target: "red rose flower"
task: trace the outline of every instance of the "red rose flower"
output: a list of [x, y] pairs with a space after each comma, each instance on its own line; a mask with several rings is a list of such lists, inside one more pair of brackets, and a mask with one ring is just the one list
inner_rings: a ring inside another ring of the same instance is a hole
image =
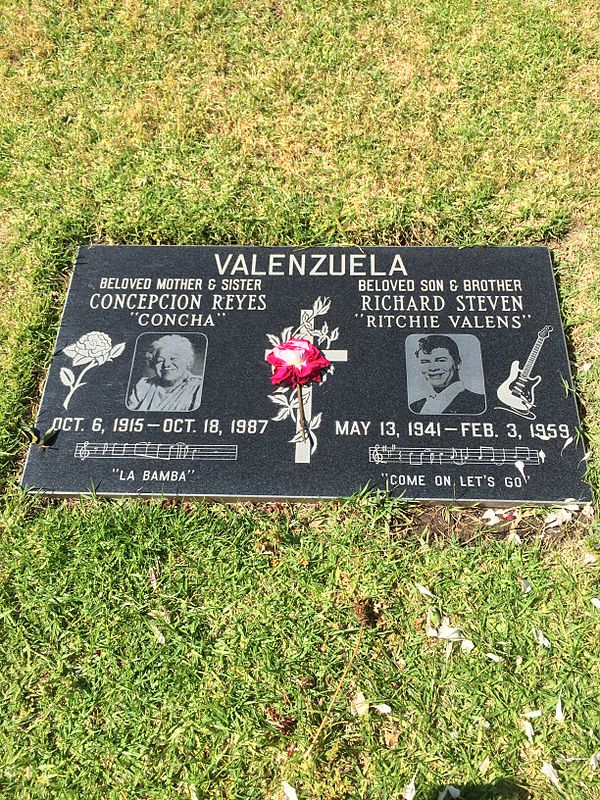
[[324, 357], [320, 350], [308, 340], [293, 338], [278, 345], [267, 355], [266, 360], [275, 368], [271, 380], [273, 384], [284, 383], [294, 388], [307, 383], [321, 381], [321, 371], [330, 366], [330, 361]]

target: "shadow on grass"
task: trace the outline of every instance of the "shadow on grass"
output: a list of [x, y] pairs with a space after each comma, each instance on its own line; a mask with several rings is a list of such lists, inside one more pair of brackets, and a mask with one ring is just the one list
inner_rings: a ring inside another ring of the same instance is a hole
[[[460, 790], [459, 800], [527, 800], [530, 796], [528, 791], [510, 780], [504, 779], [499, 779], [491, 783], [483, 784], [456, 784], [455, 788]], [[451, 800], [452, 796], [449, 791], [444, 792], [445, 786], [440, 786], [427, 797], [427, 800], [437, 800], [441, 797], [444, 800]]]

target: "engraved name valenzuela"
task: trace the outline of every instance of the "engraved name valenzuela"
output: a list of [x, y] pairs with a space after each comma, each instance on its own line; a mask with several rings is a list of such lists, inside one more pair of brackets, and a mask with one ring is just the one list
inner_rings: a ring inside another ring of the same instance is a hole
[[536, 450], [528, 447], [500, 448], [487, 447], [483, 446], [474, 448], [457, 448], [453, 447], [441, 448], [405, 448], [394, 445], [377, 445], [369, 448], [369, 461], [376, 464], [391, 463], [401, 463], [409, 465], [440, 464], [454, 464], [458, 465], [473, 464], [499, 465], [522, 462], [533, 465], [542, 465], [545, 460], [545, 454], [543, 450]]
[[75, 444], [74, 457], [83, 461], [89, 458], [94, 459], [137, 459], [180, 460], [237, 460], [238, 454], [238, 445], [188, 445], [182, 442], [170, 444], [155, 444], [147, 442], [137, 443], [91, 443], [87, 441]]

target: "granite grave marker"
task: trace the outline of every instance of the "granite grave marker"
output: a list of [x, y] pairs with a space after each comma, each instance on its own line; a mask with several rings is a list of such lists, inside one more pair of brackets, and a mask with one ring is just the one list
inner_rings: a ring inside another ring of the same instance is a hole
[[[51, 494], [202, 496], [220, 498], [344, 498], [368, 486], [408, 498], [494, 506], [533, 503], [589, 502], [591, 494], [583, 479], [586, 462], [549, 254], [545, 248], [473, 248], [107, 247], [81, 248], [75, 266], [36, 425], [59, 431], [49, 447], [30, 446], [22, 482], [26, 489]], [[302, 388], [308, 432], [302, 440], [294, 391], [286, 386], [272, 387], [266, 353], [290, 337], [308, 339], [332, 362], [322, 381]]]

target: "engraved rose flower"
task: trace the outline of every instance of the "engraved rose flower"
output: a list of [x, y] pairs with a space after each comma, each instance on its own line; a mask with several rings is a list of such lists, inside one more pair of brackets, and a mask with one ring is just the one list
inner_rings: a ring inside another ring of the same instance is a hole
[[107, 334], [98, 331], [94, 331], [89, 333], [82, 335], [78, 341], [74, 344], [64, 348], [63, 352], [73, 360], [73, 366], [78, 366], [91, 363], [93, 361], [98, 365], [105, 363], [110, 358], [112, 347], [112, 343], [111, 339]]
[[82, 380], [84, 375], [92, 368], [109, 362], [121, 355], [125, 347], [124, 342], [113, 346], [111, 338], [105, 333], [98, 331], [92, 331], [81, 336], [77, 342], [64, 348], [62, 352], [70, 358], [74, 367], [86, 365], [77, 378], [72, 370], [66, 367], [61, 368], [59, 375], [63, 385], [69, 387], [69, 391], [63, 403], [64, 408], [68, 409], [69, 402], [76, 390], [85, 384]]
[[330, 362], [313, 343], [305, 339], [292, 338], [275, 346], [271, 352], [267, 354], [266, 359], [274, 369], [270, 380], [274, 384], [284, 384], [296, 389], [298, 406], [298, 418], [300, 426], [302, 441], [306, 441], [305, 429], [306, 425], [302, 395], [302, 385], [312, 382], [322, 382], [321, 372], [330, 366]]

